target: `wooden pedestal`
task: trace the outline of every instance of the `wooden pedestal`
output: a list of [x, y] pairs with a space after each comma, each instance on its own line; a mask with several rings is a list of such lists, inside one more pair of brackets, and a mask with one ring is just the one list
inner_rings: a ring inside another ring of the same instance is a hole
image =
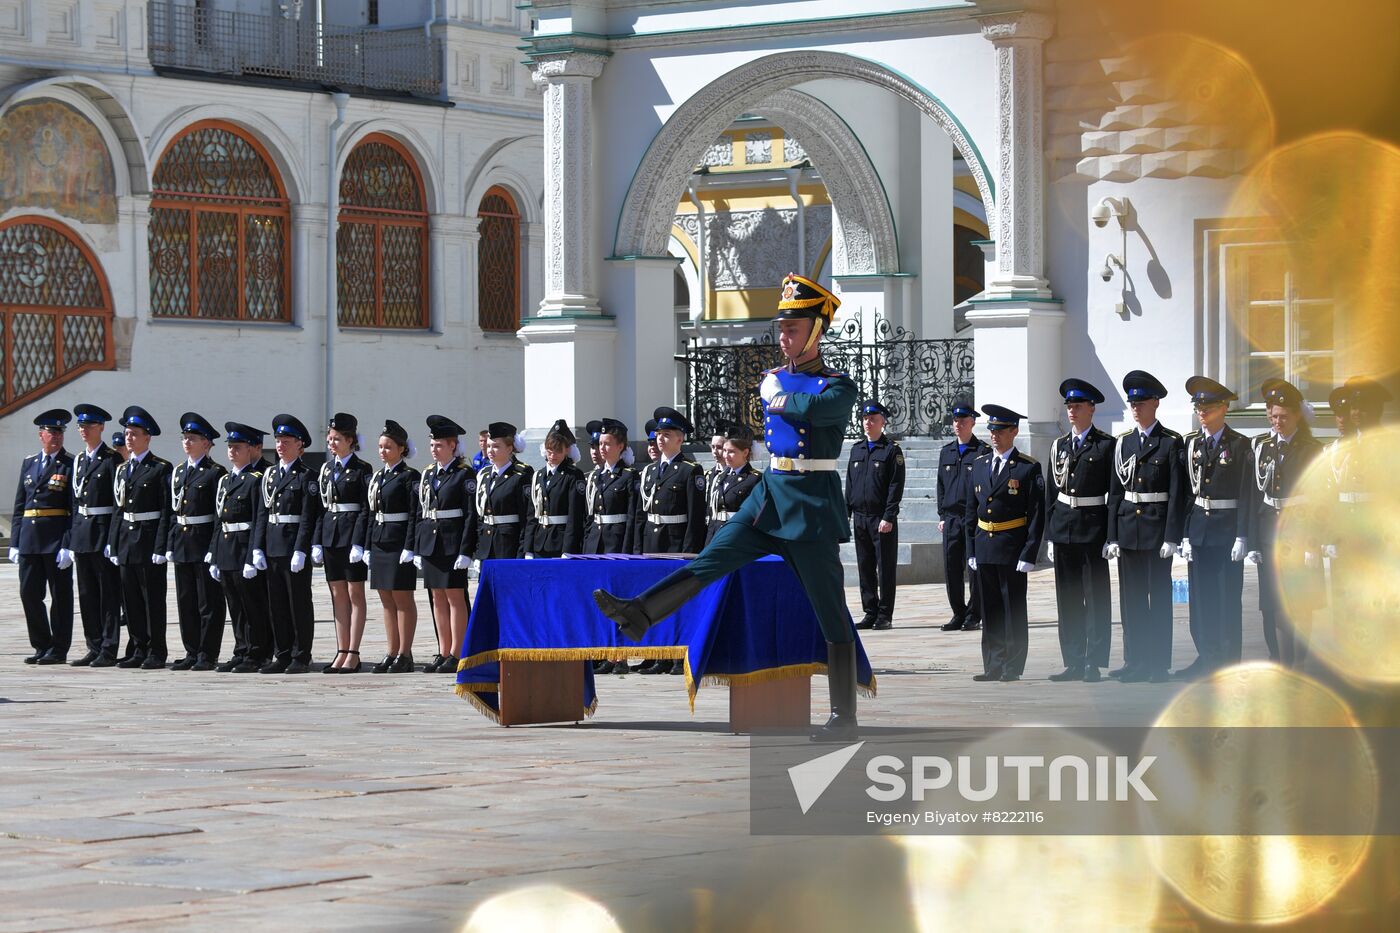
[[729, 686], [730, 708], [730, 728], [733, 733], [749, 733], [760, 730], [794, 729], [805, 730], [811, 725], [811, 680], [810, 676], [769, 681], [748, 685], [733, 685]]
[[501, 661], [499, 704], [501, 725], [508, 726], [522, 724], [577, 722], [584, 718], [582, 703], [584, 691], [584, 661]]

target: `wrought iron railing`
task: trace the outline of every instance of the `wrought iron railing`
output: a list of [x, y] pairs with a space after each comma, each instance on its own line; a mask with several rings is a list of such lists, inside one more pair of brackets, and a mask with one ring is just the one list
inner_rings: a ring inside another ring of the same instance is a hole
[[[919, 339], [881, 319], [874, 324], [873, 339], [866, 339], [859, 322], [851, 319], [822, 340], [822, 356], [828, 365], [851, 376], [859, 388], [861, 399], [877, 398], [892, 412], [886, 430], [897, 436], [941, 437], [951, 433], [949, 411], [955, 401], [972, 396], [974, 373], [972, 339]], [[711, 435], [721, 420], [740, 421], [760, 430], [763, 416], [757, 388], [763, 372], [781, 363], [780, 352], [768, 334], [762, 342], [719, 346], [703, 346], [692, 340], [685, 355], [688, 411], [700, 437]], [[852, 438], [861, 436], [859, 413], [853, 413], [845, 435]]]
[[271, 78], [349, 90], [389, 91], [431, 97], [440, 96], [443, 88], [443, 46], [441, 38], [426, 35], [422, 29], [382, 30], [318, 24], [310, 20], [242, 13], [153, 0], [148, 5], [149, 56], [153, 67], [247, 78]]

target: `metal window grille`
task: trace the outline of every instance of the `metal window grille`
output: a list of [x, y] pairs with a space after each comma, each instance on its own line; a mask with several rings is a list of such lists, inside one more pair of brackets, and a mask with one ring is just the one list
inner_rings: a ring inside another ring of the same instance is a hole
[[510, 195], [501, 188], [491, 188], [484, 196], [479, 208], [478, 283], [479, 324], [484, 331], [513, 333], [520, 327], [520, 287], [519, 283], [520, 215]]
[[341, 213], [337, 242], [338, 320], [341, 326], [417, 329], [428, 327], [428, 221], [421, 177], [410, 155], [393, 138], [375, 133], [359, 142], [348, 158], [340, 180]]

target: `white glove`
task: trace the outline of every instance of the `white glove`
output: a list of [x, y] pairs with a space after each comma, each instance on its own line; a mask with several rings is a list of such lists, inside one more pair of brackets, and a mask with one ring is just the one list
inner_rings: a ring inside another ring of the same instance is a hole
[[294, 551], [291, 557], [290, 566], [291, 573], [298, 573], [304, 571], [306, 564], [306, 553], [299, 551]]
[[56, 554], [56, 559], [57, 569], [61, 571], [67, 569], [72, 566], [74, 558], [73, 551], [66, 549], [59, 549]]
[[1262, 554], [1258, 551], [1249, 551], [1245, 558], [1249, 563], [1257, 565], [1262, 561]]
[[168, 559], [165, 555], [158, 553], [153, 553], [151, 560], [154, 565], [160, 566], [165, 564]]
[[1116, 542], [1106, 542], [1102, 550], [1101, 555], [1103, 559], [1108, 560], [1117, 559], [1120, 555], [1120, 545]]
[[1178, 549], [1178, 555], [1189, 562], [1193, 560], [1193, 550], [1188, 538], [1183, 538]]
[[110, 547], [108, 547], [106, 555], [110, 562], [115, 566], [119, 566], [119, 559], [117, 556], [110, 553]]
[[311, 551], [311, 557], [314, 564], [320, 567], [324, 562], [324, 551], [322, 545], [313, 545]]
[[414, 556], [412, 559], [412, 563], [414, 564], [415, 568], [421, 571], [423, 566], [423, 560], [421, 556]]
[[469, 569], [470, 565], [470, 558], [464, 555], [459, 555], [455, 560], [453, 566], [453, 571]]
[[1164, 558], [1173, 558], [1178, 552], [1179, 548], [1178, 544], [1174, 542], [1166, 541], [1159, 550], [1159, 557]]
[[372, 553], [371, 549], [362, 549], [363, 551], [361, 559], [363, 563], [368, 567], [371, 563]]
[[535, 559], [536, 557], [537, 556], [533, 553], [528, 553], [525, 555], [525, 559]]
[[365, 549], [361, 546], [357, 544], [352, 546], [349, 557], [350, 562], [355, 563], [362, 562], [365, 557]]
[[221, 581], [221, 571], [216, 565], [210, 564], [208, 568], [208, 572], [210, 576], [214, 581], [219, 582]]
[[20, 553], [16, 547], [10, 547], [8, 551], [8, 558], [11, 563], [18, 563], [20, 558]]
[[399, 556], [398, 564], [412, 563], [421, 568], [421, 565], [411, 550], [404, 549]]
[[256, 567], [251, 564], [245, 564], [242, 569], [242, 574], [243, 578], [249, 580], [254, 579], [258, 571]]
[[1046, 547], [1046, 551], [1047, 561], [1054, 563], [1054, 546], [1052, 542], [1047, 542]]
[[164, 555], [166, 562], [173, 562], [173, 551], [167, 551]]
[[1336, 559], [1337, 555], [1337, 547], [1333, 544], [1328, 544], [1323, 546], [1322, 551], [1322, 557], [1329, 559]]
[[1034, 567], [1032, 563], [1025, 561], [1018, 561], [1016, 567], [1016, 572], [1027, 573], [1032, 571]]
[[763, 378], [760, 384], [759, 393], [762, 400], [766, 403], [771, 403], [772, 399], [781, 392], [781, 386], [776, 374], [770, 373]]
[[977, 561], [978, 560], [974, 557], [967, 559], [967, 564], [970, 569], [974, 571], [978, 569]]
[[213, 564], [213, 556], [211, 551], [204, 556], [204, 562], [208, 564]]
[[113, 558], [112, 557], [112, 550], [110, 545], [104, 545], [103, 555], [109, 559]]
[[256, 570], [261, 571], [267, 570], [267, 564], [265, 555], [263, 551], [255, 548], [252, 553], [252, 564]]
[[1319, 555], [1315, 552], [1309, 551], [1305, 551], [1304, 558], [1304, 563], [1307, 568], [1317, 568]]
[[1231, 560], [1234, 562], [1240, 562], [1245, 558], [1248, 551], [1245, 538], [1237, 538], [1231, 550]]

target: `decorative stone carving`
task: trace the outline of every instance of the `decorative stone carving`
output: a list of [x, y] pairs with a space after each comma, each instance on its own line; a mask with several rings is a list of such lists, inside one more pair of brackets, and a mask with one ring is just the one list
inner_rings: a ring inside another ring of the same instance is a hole
[[802, 161], [808, 158], [808, 155], [800, 143], [791, 133], [792, 132], [788, 130], [783, 143], [784, 147], [783, 160], [789, 163], [793, 163]]
[[[706, 279], [711, 289], [722, 290], [773, 287], [791, 270], [805, 275], [810, 271], [832, 231], [830, 206], [821, 205], [805, 208], [804, 224], [806, 269], [797, 268], [797, 208], [726, 211], [706, 214]], [[699, 215], [692, 213], [675, 215], [674, 221], [695, 243], [699, 242]]]
[[772, 162], [772, 146], [773, 134], [771, 130], [748, 131], [745, 135], [745, 159], [747, 164], [754, 165], [766, 164]]
[[733, 141], [727, 136], [723, 136], [708, 148], [700, 164], [707, 167], [720, 166], [730, 166], [734, 164], [733, 151]]

